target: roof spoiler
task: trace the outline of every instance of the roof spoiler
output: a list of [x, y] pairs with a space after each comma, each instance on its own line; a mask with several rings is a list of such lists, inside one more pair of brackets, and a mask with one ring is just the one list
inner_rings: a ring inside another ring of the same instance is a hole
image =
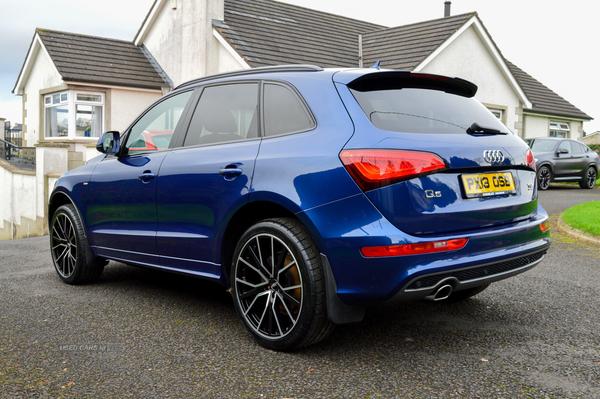
[[349, 88], [359, 91], [368, 91], [387, 90], [409, 88], [416, 88], [437, 90], [465, 97], [473, 97], [478, 89], [476, 85], [464, 79], [431, 74], [410, 72], [411, 71], [384, 71], [365, 74], [353, 80], [347, 84]]

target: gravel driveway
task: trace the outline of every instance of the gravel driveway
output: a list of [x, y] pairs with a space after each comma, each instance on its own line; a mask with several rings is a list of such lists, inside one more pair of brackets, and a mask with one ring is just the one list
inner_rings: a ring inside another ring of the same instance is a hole
[[342, 398], [600, 398], [600, 247], [579, 243], [556, 230], [557, 213], [577, 203], [600, 199], [600, 191], [559, 186], [541, 193], [540, 200], [552, 215], [554, 241], [544, 262], [529, 272], [495, 284], [474, 299], [456, 305], [422, 301], [400, 305], [384, 305], [367, 309], [365, 320], [360, 324], [339, 326], [327, 341], [299, 352], [283, 354], [266, 350], [255, 344], [238, 321], [230, 297], [222, 287], [195, 279], [111, 263], [98, 283], [85, 286], [69, 286], [60, 282], [51, 265], [47, 236], [0, 242], [0, 397], [78, 397]]

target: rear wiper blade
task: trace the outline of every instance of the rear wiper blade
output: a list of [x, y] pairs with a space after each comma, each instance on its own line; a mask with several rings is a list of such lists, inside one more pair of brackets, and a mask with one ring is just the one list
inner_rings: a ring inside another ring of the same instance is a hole
[[483, 126], [481, 126], [477, 123], [475, 121], [470, 127], [465, 130], [469, 134], [477, 134], [502, 135], [506, 135], [507, 133], [496, 129]]

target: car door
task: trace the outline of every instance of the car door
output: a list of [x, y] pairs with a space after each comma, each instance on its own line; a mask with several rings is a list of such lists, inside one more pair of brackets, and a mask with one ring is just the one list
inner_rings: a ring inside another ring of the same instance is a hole
[[182, 117], [187, 111], [186, 107], [194, 91], [190, 90], [167, 97], [147, 110], [126, 132], [124, 147], [118, 156], [107, 156], [97, 166], [92, 174], [89, 186], [85, 218], [90, 231], [90, 242], [98, 255], [139, 263], [156, 264], [159, 260], [157, 253], [156, 236], [157, 225], [156, 194], [157, 183], [160, 166], [169, 152], [170, 142]]
[[204, 88], [194, 112], [187, 132], [173, 151], [166, 156], [161, 166], [158, 184], [158, 224], [157, 243], [162, 265], [194, 272], [205, 277], [218, 278], [220, 274], [220, 244], [226, 223], [236, 210], [247, 202], [260, 141], [258, 133], [258, 82], [243, 82], [209, 86]]
[[574, 161], [572, 155], [571, 142], [568, 140], [562, 140], [558, 146], [554, 157], [555, 167], [555, 177], [558, 178], [570, 176], [572, 172]]
[[589, 162], [589, 158], [585, 152], [585, 146], [580, 143], [571, 140], [572, 156], [572, 162], [571, 176], [582, 176], [587, 168]]

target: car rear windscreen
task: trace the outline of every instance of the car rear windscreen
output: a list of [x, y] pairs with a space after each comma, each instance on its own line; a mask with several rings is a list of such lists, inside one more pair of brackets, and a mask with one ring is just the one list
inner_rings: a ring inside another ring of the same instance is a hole
[[362, 90], [350, 89], [352, 93], [371, 122], [376, 128], [388, 131], [412, 133], [466, 133], [467, 129], [475, 122], [479, 125], [509, 133], [509, 129], [478, 101], [473, 98], [447, 93], [443, 91], [419, 88], [399, 88], [401, 89], [378, 90]]

